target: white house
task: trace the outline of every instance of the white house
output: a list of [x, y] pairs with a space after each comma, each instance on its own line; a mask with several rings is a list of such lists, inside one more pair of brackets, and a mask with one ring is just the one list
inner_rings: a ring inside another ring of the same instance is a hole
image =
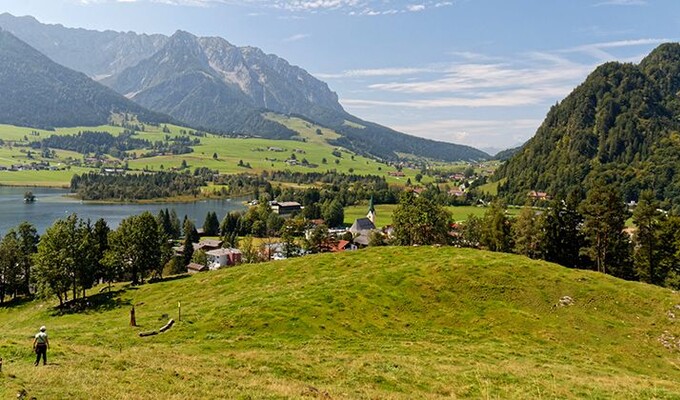
[[222, 267], [231, 266], [235, 265], [241, 262], [242, 254], [240, 250], [232, 248], [221, 248], [219, 249], [213, 250], [206, 252], [207, 257], [208, 261], [208, 266], [210, 270], [215, 270]]

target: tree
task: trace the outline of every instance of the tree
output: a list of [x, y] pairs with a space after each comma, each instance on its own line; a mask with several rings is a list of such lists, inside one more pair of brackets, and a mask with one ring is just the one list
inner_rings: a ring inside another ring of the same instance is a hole
[[27, 222], [22, 222], [16, 229], [17, 236], [19, 241], [20, 255], [19, 265], [22, 280], [18, 289], [21, 293], [30, 294], [31, 271], [33, 262], [32, 261], [33, 255], [37, 252], [37, 248], [40, 238], [35, 227], [31, 224]]
[[248, 235], [242, 239], [240, 245], [239, 243], [239, 248], [242, 253], [242, 261], [245, 263], [255, 263], [260, 260], [259, 253], [254, 243], [252, 236]]
[[505, 205], [501, 200], [497, 200], [492, 203], [485, 213], [482, 221], [481, 244], [492, 251], [501, 252], [508, 252], [512, 249], [511, 240], [511, 223], [505, 213]]
[[580, 228], [584, 219], [578, 211], [579, 198], [576, 192], [571, 192], [565, 201], [559, 198], [553, 201], [546, 211], [546, 216], [543, 222], [543, 229], [545, 233], [545, 241], [544, 245], [545, 253], [545, 258], [547, 261], [554, 262], [567, 267], [574, 268], [579, 266], [580, 262], [580, 248], [585, 245], [583, 235]]
[[396, 244], [409, 246], [414, 245], [447, 244], [449, 241], [449, 223], [451, 220], [451, 215], [448, 211], [422, 196], [417, 197], [411, 192], [405, 192], [400, 199], [399, 203], [393, 214], [394, 235]]
[[216, 152], [214, 152], [212, 158], [215, 160], [219, 159], [218, 158], [218, 156]]
[[680, 289], [680, 216], [675, 215], [662, 219], [659, 224], [658, 239], [658, 266], [656, 274], [659, 279], [663, 279], [664, 285], [678, 289]]
[[188, 265], [191, 261], [193, 257], [194, 251], [193, 242], [191, 238], [191, 234], [190, 233], [185, 236], [183, 243], [182, 260], [182, 262], [184, 266]]
[[97, 261], [97, 271], [95, 275], [96, 279], [100, 279], [104, 282], [111, 283], [117, 278], [115, 271], [109, 269], [103, 261], [104, 259], [105, 253], [109, 248], [108, 238], [111, 230], [104, 219], [100, 218], [95, 222], [92, 233], [95, 245], [92, 250], [95, 254], [95, 258]]
[[198, 233], [194, 223], [185, 215], [183, 226], [183, 231], [185, 239], [188, 237], [191, 243], [197, 243], [200, 241], [200, 237]]
[[207, 255], [205, 251], [201, 249], [200, 249], [193, 253], [193, 255], [191, 261], [197, 264], [201, 265], [206, 266], [208, 262]]
[[181, 226], [180, 221], [174, 208], [170, 211], [169, 217], [170, 221], [171, 231], [170, 237], [174, 239], [180, 237], [181, 235]]
[[75, 213], [66, 218], [58, 220], [46, 230], [40, 241], [34, 260], [35, 264], [35, 277], [38, 294], [43, 297], [51, 295], [57, 295], [61, 306], [68, 298], [68, 290], [73, 289], [73, 298], [75, 299], [77, 295], [78, 260], [81, 256], [79, 238], [77, 233], [79, 220]]
[[283, 245], [284, 257], [289, 258], [299, 256], [301, 247], [298, 244], [296, 238], [302, 235], [304, 227], [304, 222], [299, 219], [290, 218], [286, 220], [284, 225], [281, 229], [281, 238]]
[[16, 297], [17, 292], [21, 282], [21, 270], [20, 263], [21, 253], [19, 241], [14, 230], [10, 230], [3, 238], [0, 244], [0, 304], [4, 303], [5, 297], [9, 295]]
[[583, 231], [587, 239], [586, 251], [595, 264], [597, 271], [612, 274], [624, 278], [631, 278], [631, 274], [627, 271], [626, 260], [629, 254], [627, 234], [623, 232], [628, 215], [619, 186], [605, 184], [603, 180], [598, 180], [588, 192], [585, 200], [581, 205], [580, 210], [584, 217]]
[[232, 211], [225, 215], [223, 219], [221, 224], [220, 231], [222, 236], [226, 236], [228, 234], [235, 233], [239, 233], [240, 228], [241, 212]]
[[330, 227], [334, 227], [341, 226], [344, 222], [344, 209], [339, 199], [336, 198], [331, 201], [325, 201], [322, 206], [321, 210], [322, 216], [326, 223]]
[[320, 253], [328, 250], [329, 231], [327, 226], [323, 224], [314, 227], [311, 232], [308, 239], [306, 239], [305, 244], [306, 249], [311, 253]]
[[109, 267], [122, 271], [127, 275], [133, 284], [143, 283], [145, 278], [150, 271], [158, 271], [159, 267], [163, 265], [163, 246], [167, 246], [167, 239], [159, 234], [160, 230], [154, 217], [148, 211], [144, 213], [124, 219], [116, 230], [111, 233], [109, 239], [109, 248], [104, 255]]
[[664, 283], [662, 277], [658, 270], [659, 257], [658, 250], [658, 246], [659, 222], [660, 214], [657, 210], [658, 206], [652, 191], [646, 190], [641, 193], [639, 201], [633, 213], [633, 222], [637, 229], [634, 236], [635, 247], [634, 260], [634, 264], [636, 272], [641, 281], [656, 284]]
[[480, 246], [482, 238], [483, 223], [482, 219], [472, 214], [470, 214], [467, 219], [462, 225], [461, 234], [459, 241], [458, 241], [461, 246], [466, 247], [478, 248]]
[[203, 226], [204, 234], [208, 236], [218, 236], [220, 232], [220, 224], [218, 220], [217, 216], [215, 212], [208, 212], [205, 220]]
[[544, 246], [545, 240], [543, 216], [539, 214], [529, 206], [524, 206], [512, 226], [512, 235], [514, 239], [514, 252], [534, 259], [538, 259], [544, 257]]

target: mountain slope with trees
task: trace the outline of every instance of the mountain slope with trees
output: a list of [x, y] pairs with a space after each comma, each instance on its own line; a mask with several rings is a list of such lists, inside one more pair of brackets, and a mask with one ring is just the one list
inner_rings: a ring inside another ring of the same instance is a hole
[[110, 89], [93, 81], [85, 75], [57, 64], [7, 31], [0, 30], [0, 87], [2, 91], [0, 98], [0, 123], [14, 125], [44, 128], [74, 126], [94, 126], [108, 123], [112, 114], [123, 113], [135, 114], [140, 121], [153, 123], [170, 122], [170, 117], [150, 111], [118, 94]]
[[638, 65], [610, 62], [599, 67], [562, 102], [552, 107], [533, 138], [522, 148], [520, 152], [499, 168], [495, 176], [496, 180], [506, 179], [499, 187], [499, 193], [512, 202], [523, 204], [530, 190], [545, 191], [552, 196], [563, 197], [575, 190], [585, 193], [598, 178], [620, 186], [627, 201], [637, 200], [642, 190], [650, 189], [665, 208], [680, 207], [680, 168], [677, 161], [680, 154], [680, 101], [677, 94], [680, 89], [680, 44], [670, 43], [658, 47]]

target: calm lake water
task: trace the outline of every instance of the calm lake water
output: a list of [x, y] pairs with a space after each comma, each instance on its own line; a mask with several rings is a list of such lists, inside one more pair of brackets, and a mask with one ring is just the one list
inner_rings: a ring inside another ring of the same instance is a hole
[[[197, 227], [201, 227], [208, 212], [215, 211], [220, 221], [227, 212], [246, 209], [242, 202], [247, 198], [240, 198], [216, 200], [205, 200], [189, 203], [120, 204], [96, 204], [84, 202], [65, 196], [69, 193], [66, 189], [36, 188], [0, 187], [0, 235], [4, 235], [9, 229], [24, 221], [28, 221], [35, 226], [40, 235], [59, 218], [64, 218], [75, 212], [82, 219], [91, 219], [93, 223], [100, 218], [105, 218], [110, 228], [116, 228], [122, 220], [132, 215], [136, 215], [149, 210], [153, 215], [157, 215], [159, 210], [167, 208], [175, 210], [181, 221], [185, 214], [196, 223]], [[32, 191], [36, 198], [35, 203], [25, 203], [23, 199], [25, 191]]]

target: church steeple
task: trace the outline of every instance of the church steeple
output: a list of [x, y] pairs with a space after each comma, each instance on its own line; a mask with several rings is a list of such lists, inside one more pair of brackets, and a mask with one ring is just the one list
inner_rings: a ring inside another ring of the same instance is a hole
[[368, 212], [366, 216], [375, 226], [375, 221], [376, 213], [374, 205], [373, 196], [372, 194], [370, 200], [369, 205]]

